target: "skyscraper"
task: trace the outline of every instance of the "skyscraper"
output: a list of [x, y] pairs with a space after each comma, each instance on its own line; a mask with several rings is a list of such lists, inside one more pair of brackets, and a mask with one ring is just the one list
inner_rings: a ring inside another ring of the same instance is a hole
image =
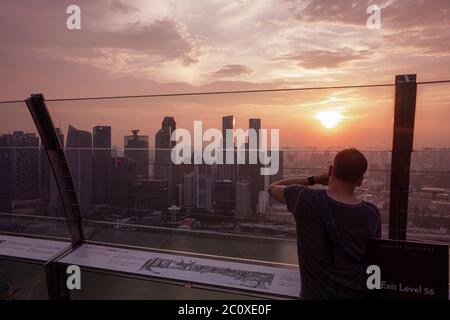
[[250, 119], [249, 120], [249, 129], [252, 129], [256, 131], [257, 139], [257, 148], [259, 148], [260, 144], [259, 139], [259, 135], [261, 128], [261, 119], [252, 118]]
[[172, 163], [171, 158], [171, 148], [175, 145], [175, 141], [171, 141], [172, 132], [174, 132], [176, 128], [176, 123], [173, 117], [167, 116], [163, 119], [161, 129], [155, 134], [155, 153], [154, 174], [156, 179], [167, 180], [168, 182], [169, 201], [173, 203], [174, 199], [176, 179], [175, 174], [175, 169]]
[[136, 166], [133, 161], [126, 157], [122, 157], [116, 154], [112, 154], [111, 179], [111, 203], [112, 211], [122, 215], [130, 208], [132, 207], [131, 194], [133, 193], [134, 183], [136, 179]]
[[1, 212], [12, 212], [14, 206], [25, 200], [37, 199], [40, 197], [39, 192], [39, 138], [33, 133], [25, 133], [21, 131], [14, 131], [13, 134], [8, 134], [0, 135], [0, 194], [2, 195], [0, 201], [0, 208]]
[[251, 215], [257, 212], [258, 201], [259, 197], [259, 192], [264, 190], [264, 178], [260, 172], [262, 166], [258, 160], [256, 163], [250, 163], [251, 153], [254, 152], [253, 157], [256, 157], [257, 160], [259, 156], [259, 148], [261, 147], [259, 134], [261, 129], [261, 119], [251, 118], [249, 121], [249, 129], [252, 129], [256, 131], [256, 138], [257, 136], [256, 146], [250, 145], [250, 140], [246, 144], [246, 164], [240, 165], [239, 168], [239, 178], [248, 179], [250, 184], [249, 189], [250, 194], [249, 209], [247, 214]]
[[222, 134], [223, 140], [222, 144], [224, 151], [224, 163], [226, 163], [226, 156], [227, 142], [230, 143], [230, 148], [233, 149], [228, 151], [235, 153], [234, 152], [234, 140], [228, 141], [227, 136], [227, 130], [234, 130], [235, 123], [235, 119], [233, 115], [228, 115], [230, 116], [226, 116], [222, 117]]
[[221, 213], [226, 214], [231, 212], [235, 207], [235, 196], [233, 193], [235, 189], [231, 180], [215, 180], [214, 190], [215, 194], [214, 195], [214, 207], [215, 211]]
[[90, 132], [79, 130], [69, 124], [67, 137], [66, 150], [67, 157], [77, 194], [81, 212], [84, 215], [91, 213], [92, 209], [92, 185], [93, 181], [92, 176], [92, 135]]
[[185, 174], [184, 173], [183, 190], [183, 206], [189, 213], [195, 206], [195, 173], [193, 170], [192, 172]]
[[[236, 159], [236, 154], [234, 148], [234, 136], [227, 137], [227, 130], [234, 130], [235, 123], [235, 119], [233, 115], [228, 116], [224, 116], [222, 119], [222, 134], [223, 160], [223, 164], [218, 164], [217, 176], [217, 180], [230, 180], [234, 182], [237, 168], [234, 164]], [[232, 164], [226, 164], [228, 156], [228, 161], [232, 161]], [[227, 148], [227, 143], [231, 144]], [[232, 139], [229, 141], [227, 140]]]
[[147, 136], [139, 135], [139, 130], [135, 129], [137, 130], [132, 130], [133, 135], [124, 137], [124, 155], [135, 163], [137, 176], [140, 179], [149, 179], [149, 137]]
[[214, 183], [212, 168], [210, 165], [205, 164], [195, 165], [195, 177], [196, 181], [195, 185], [196, 193], [196, 207], [201, 209], [212, 210], [213, 208], [213, 199], [214, 199], [212, 191], [213, 191]]
[[139, 179], [134, 182], [132, 196], [132, 206], [137, 212], [140, 217], [146, 212], [149, 212], [155, 210], [165, 210], [169, 207], [168, 190], [168, 184], [167, 180], [147, 179], [139, 180]]
[[243, 180], [239, 180], [236, 184], [236, 206], [235, 219], [242, 219], [248, 217], [250, 214], [250, 203], [251, 199], [250, 194], [250, 184], [248, 180], [242, 179]]
[[93, 128], [93, 148], [94, 146], [93, 155], [93, 200], [94, 204], [110, 204], [111, 167], [111, 126], [97, 126]]

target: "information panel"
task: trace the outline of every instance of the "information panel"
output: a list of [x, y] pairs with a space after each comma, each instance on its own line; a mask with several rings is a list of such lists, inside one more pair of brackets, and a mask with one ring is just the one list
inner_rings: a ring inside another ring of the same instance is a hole
[[69, 242], [42, 239], [21, 237], [2, 235], [0, 233], [0, 255], [38, 260], [44, 261], [48, 260], [69, 246]]
[[285, 268], [262, 266], [255, 264], [239, 263], [220, 260], [199, 258], [190, 256], [168, 254], [91, 245], [83, 245], [59, 261], [68, 264], [132, 273], [205, 284], [256, 291], [271, 294], [298, 297], [300, 292], [300, 277], [298, 269], [294, 268], [290, 269]]

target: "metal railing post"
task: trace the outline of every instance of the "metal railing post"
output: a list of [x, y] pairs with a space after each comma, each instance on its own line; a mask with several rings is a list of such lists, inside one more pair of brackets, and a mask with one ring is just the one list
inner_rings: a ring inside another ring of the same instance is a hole
[[408, 205], [410, 172], [411, 156], [413, 148], [413, 140], [416, 102], [417, 86], [415, 73], [410, 75], [397, 75], [396, 80], [394, 126], [391, 166], [390, 195], [389, 222], [389, 239], [406, 240]]
[[[74, 184], [68, 163], [61, 143], [57, 134], [51, 117], [42, 94], [33, 94], [25, 101], [38, 131], [43, 145], [45, 149], [56, 183], [61, 200], [66, 220], [67, 227], [71, 238], [72, 249], [78, 248], [84, 241], [84, 235], [82, 217]], [[67, 291], [64, 285], [62, 276], [63, 272], [55, 259], [51, 259], [44, 265], [49, 299], [59, 299], [68, 298]]]

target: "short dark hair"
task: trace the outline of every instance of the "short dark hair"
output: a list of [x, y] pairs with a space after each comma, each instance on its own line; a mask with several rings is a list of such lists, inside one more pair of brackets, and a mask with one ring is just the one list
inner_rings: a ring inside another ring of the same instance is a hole
[[366, 171], [368, 166], [367, 158], [358, 150], [354, 148], [348, 148], [350, 149], [345, 149], [338, 152], [334, 159], [333, 164], [333, 176], [341, 180], [349, 182], [354, 183], [361, 179]]

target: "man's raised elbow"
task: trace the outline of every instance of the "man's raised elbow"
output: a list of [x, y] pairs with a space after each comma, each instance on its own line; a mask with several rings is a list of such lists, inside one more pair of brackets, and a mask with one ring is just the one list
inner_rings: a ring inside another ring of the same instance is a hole
[[275, 184], [271, 184], [268, 189], [268, 191], [271, 197], [282, 203], [285, 203], [284, 194], [284, 186], [282, 186]]

